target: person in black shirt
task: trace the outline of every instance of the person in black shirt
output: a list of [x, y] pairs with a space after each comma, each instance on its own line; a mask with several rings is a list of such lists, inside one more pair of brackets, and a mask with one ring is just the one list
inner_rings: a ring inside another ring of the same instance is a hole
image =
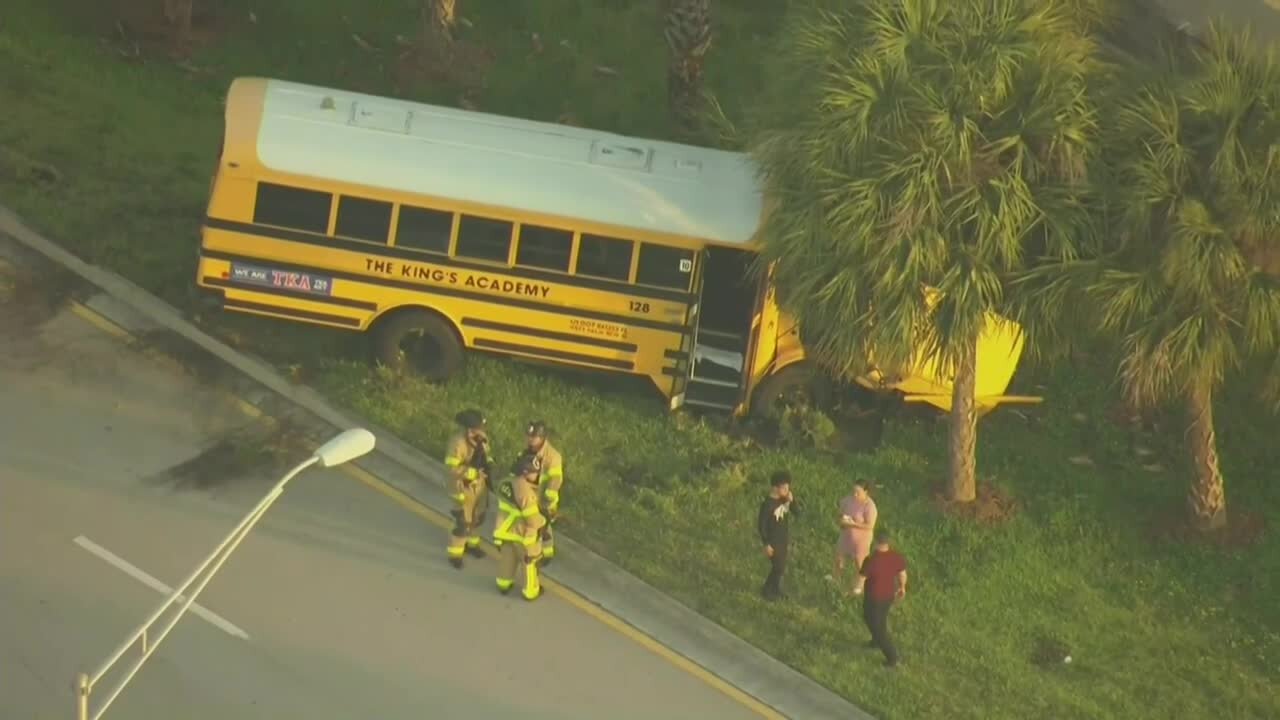
[[777, 600], [783, 597], [781, 583], [786, 565], [789, 542], [789, 528], [790, 518], [793, 513], [792, 505], [794, 499], [790, 490], [791, 476], [789, 472], [782, 470], [774, 473], [771, 478], [771, 490], [760, 506], [757, 525], [765, 556], [770, 560], [770, 571], [761, 591], [766, 600]]

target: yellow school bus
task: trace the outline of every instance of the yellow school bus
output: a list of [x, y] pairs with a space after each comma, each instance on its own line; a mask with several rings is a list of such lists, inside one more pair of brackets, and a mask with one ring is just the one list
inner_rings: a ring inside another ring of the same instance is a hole
[[[260, 78], [235, 79], [226, 98], [224, 140], [202, 231], [197, 281], [227, 311], [368, 332], [377, 361], [443, 382], [459, 370], [469, 349], [567, 365], [647, 376], [674, 408], [692, 406], [742, 414], [812, 385], [815, 373], [805, 355], [796, 322], [778, 309], [768, 277], [754, 281], [749, 273], [764, 204], [755, 170], [746, 155]], [[979, 348], [977, 398], [981, 410], [1021, 398], [1005, 395], [1023, 349], [1019, 326], [994, 316]], [[871, 368], [858, 384], [949, 409], [952, 383], [926, 363], [890, 377]]]

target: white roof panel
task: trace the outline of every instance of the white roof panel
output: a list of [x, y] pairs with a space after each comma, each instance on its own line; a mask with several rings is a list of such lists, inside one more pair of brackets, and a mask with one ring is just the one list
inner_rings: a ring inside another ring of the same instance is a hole
[[654, 232], [676, 234], [717, 242], [740, 244], [750, 242], [760, 221], [762, 198], [754, 166], [744, 154], [630, 137], [564, 125], [536, 122], [273, 80], [268, 82], [258, 143], [260, 162], [277, 171], [501, 207]]

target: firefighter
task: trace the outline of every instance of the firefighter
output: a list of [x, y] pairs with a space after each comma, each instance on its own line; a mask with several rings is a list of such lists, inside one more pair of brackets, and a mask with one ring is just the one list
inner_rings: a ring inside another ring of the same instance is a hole
[[456, 568], [462, 568], [464, 553], [469, 553], [474, 557], [484, 557], [484, 552], [480, 545], [479, 529], [484, 519], [488, 505], [487, 490], [492, 472], [486, 427], [487, 423], [482, 413], [474, 408], [459, 412], [455, 419], [461, 429], [449, 439], [444, 463], [451, 473], [452, 484], [450, 494], [457, 506], [452, 512], [455, 522], [447, 549], [448, 561]]
[[494, 489], [498, 497], [498, 509], [493, 538], [499, 550], [499, 565], [496, 582], [499, 591], [505, 595], [515, 586], [516, 572], [522, 568], [524, 573], [522, 593], [526, 600], [533, 601], [541, 595], [541, 588], [538, 576], [538, 563], [542, 556], [541, 533], [547, 522], [539, 510], [538, 489], [541, 466], [537, 454], [525, 451], [516, 459], [509, 476]]
[[539, 479], [543, 511], [547, 521], [542, 537], [543, 549], [543, 566], [549, 564], [555, 555], [553, 525], [556, 519], [561, 498], [560, 493], [564, 480], [563, 458], [556, 448], [549, 443], [547, 422], [541, 420], [536, 420], [529, 423], [526, 430], [528, 451], [536, 455], [540, 462], [541, 471]]

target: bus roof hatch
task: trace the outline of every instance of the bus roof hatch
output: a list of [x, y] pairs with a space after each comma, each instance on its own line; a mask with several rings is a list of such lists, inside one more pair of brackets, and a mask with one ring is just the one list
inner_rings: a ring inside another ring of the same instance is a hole
[[404, 134], [408, 133], [411, 116], [410, 112], [393, 106], [372, 104], [367, 102], [356, 101], [352, 104], [351, 125], [374, 130]]
[[591, 155], [591, 163], [616, 168], [643, 171], [649, 171], [653, 154], [652, 148], [596, 140], [592, 142]]

